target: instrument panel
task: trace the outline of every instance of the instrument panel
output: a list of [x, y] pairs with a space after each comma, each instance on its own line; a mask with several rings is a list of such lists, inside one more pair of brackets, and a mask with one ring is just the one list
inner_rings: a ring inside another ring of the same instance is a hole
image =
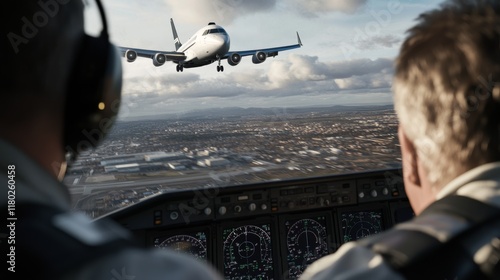
[[342, 244], [375, 234], [413, 217], [413, 213], [406, 197], [400, 169], [379, 171], [245, 185], [214, 188], [202, 188], [165, 193], [107, 215], [132, 231], [139, 242], [145, 247], [156, 247], [190, 255], [211, 264], [222, 273], [225, 279], [297, 279], [309, 265], [320, 258], [336, 251]]
[[283, 217], [282, 226], [283, 232], [286, 233], [286, 243], [281, 245], [282, 250], [282, 254], [285, 258], [283, 271], [287, 279], [297, 279], [309, 265], [318, 259], [331, 253], [332, 240], [329, 240], [331, 224], [331, 218], [330, 213], [325, 212], [312, 215], [302, 215], [302, 217], [295, 217], [293, 216]]
[[385, 215], [383, 207], [379, 208], [375, 206], [369, 206], [368, 208], [362, 209], [355, 208], [349, 209], [340, 209], [338, 215], [340, 220], [341, 242], [344, 243], [357, 240], [380, 232], [385, 229], [384, 220]]
[[208, 261], [208, 255], [211, 250], [209, 247], [210, 239], [210, 231], [208, 227], [203, 229], [186, 230], [167, 232], [161, 233], [154, 237], [153, 238], [153, 246], [162, 249], [170, 249], [180, 253], [186, 253], [196, 258], [201, 260]]
[[273, 245], [276, 239], [272, 237], [272, 225], [271, 221], [263, 221], [261, 222], [243, 223], [239, 225], [230, 225], [221, 227], [222, 246], [222, 250], [221, 254], [222, 258], [219, 269], [223, 272], [225, 279], [276, 279], [274, 268], [277, 261], [275, 249]]

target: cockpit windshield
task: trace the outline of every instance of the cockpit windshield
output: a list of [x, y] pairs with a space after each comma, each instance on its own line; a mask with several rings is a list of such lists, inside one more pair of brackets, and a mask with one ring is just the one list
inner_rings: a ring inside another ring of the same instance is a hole
[[212, 29], [209, 29], [204, 31], [203, 36], [209, 34], [221, 33], [225, 35], [227, 35], [226, 31], [222, 28], [216, 28]]
[[[173, 37], [164, 26], [170, 26], [169, 17], [174, 18], [179, 37], [175, 42], [182, 42], [212, 20], [231, 32], [231, 50], [254, 49], [297, 44], [297, 31], [304, 45], [300, 48], [261, 57], [256, 54], [241, 58], [241, 63], [233, 67], [229, 60], [221, 60], [225, 72], [216, 72], [217, 58], [202, 67], [189, 68], [186, 61], [183, 70], [169, 60], [157, 68], [149, 59], [138, 58], [133, 64], [122, 58], [124, 69], [123, 99], [118, 120], [103, 144], [96, 149], [84, 152], [70, 168], [64, 180], [73, 197], [74, 207], [96, 217], [169, 191], [186, 188], [212, 188], [220, 186], [237, 186], [250, 183], [285, 180], [401, 167], [400, 151], [397, 135], [398, 120], [393, 109], [391, 88], [394, 60], [407, 31], [419, 14], [436, 5], [435, 1], [341, 1], [342, 5], [331, 5], [322, 0], [323, 5], [311, 5], [311, 1], [272, 1], [265, 5], [256, 5], [251, 1], [237, 1], [233, 6], [224, 1], [207, 1], [191, 9], [182, 1], [132, 1], [108, 0], [106, 4], [112, 41], [117, 45], [127, 45], [164, 51], [175, 51]], [[98, 14], [91, 1], [85, 15], [88, 33], [100, 30]], [[203, 35], [225, 33], [225, 29], [211, 25]]]

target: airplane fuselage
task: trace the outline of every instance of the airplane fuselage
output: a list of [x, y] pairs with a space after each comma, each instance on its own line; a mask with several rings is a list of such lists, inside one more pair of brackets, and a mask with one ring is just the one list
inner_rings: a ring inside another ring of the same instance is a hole
[[174, 61], [175, 63], [180, 64], [184, 67], [187, 68], [197, 67], [207, 65], [219, 60], [225, 56], [229, 50], [230, 46], [230, 38], [226, 31], [222, 27], [210, 22], [209, 25], [199, 30], [185, 43], [176, 51], [182, 52], [186, 55], [186, 59], [182, 61]]

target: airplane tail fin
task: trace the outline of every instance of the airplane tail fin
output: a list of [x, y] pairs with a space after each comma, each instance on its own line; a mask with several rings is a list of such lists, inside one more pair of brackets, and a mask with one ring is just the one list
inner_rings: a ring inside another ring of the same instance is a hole
[[181, 43], [176, 30], [173, 19], [172, 18], [170, 19], [172, 30], [176, 51], [182, 46], [182, 43]]

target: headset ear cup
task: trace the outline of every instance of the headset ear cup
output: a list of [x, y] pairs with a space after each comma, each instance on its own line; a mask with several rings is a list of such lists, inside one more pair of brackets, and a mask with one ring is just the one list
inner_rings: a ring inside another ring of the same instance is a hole
[[67, 152], [71, 153], [74, 157], [82, 151], [96, 147], [105, 137], [110, 130], [118, 114], [121, 99], [122, 73], [119, 50], [105, 38], [97, 38], [86, 35], [74, 62], [65, 102], [65, 147]]

